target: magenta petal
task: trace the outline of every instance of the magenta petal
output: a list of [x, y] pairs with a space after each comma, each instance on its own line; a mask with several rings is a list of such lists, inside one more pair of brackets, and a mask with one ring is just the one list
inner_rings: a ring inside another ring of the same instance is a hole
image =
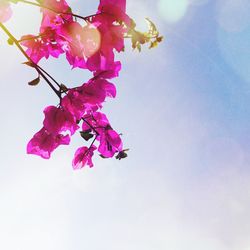
[[109, 122], [105, 114], [104, 114], [100, 112], [94, 112], [92, 113], [88, 113], [83, 117], [86, 122], [83, 122], [82, 126], [82, 130], [85, 131], [91, 129], [90, 126], [96, 128], [97, 131], [101, 134], [104, 130], [109, 124]]
[[105, 157], [109, 158], [113, 157], [115, 153], [121, 151], [122, 149], [122, 142], [120, 137], [119, 134], [115, 131], [111, 129], [107, 129], [109, 130], [105, 130], [105, 132], [101, 134], [100, 139], [100, 144], [98, 148], [98, 151]]
[[49, 159], [52, 152], [60, 145], [67, 145], [70, 143], [70, 139], [69, 135], [63, 136], [65, 135], [57, 134], [59, 135], [54, 135], [50, 133], [44, 128], [41, 129], [41, 130], [37, 132], [29, 142], [27, 145], [27, 153], [30, 154], [34, 154], [40, 156], [45, 159]]
[[92, 157], [96, 148], [94, 145], [90, 148], [84, 147], [78, 148], [76, 152], [75, 153], [74, 158], [72, 162], [73, 169], [80, 169], [84, 167], [86, 165], [90, 166], [88, 167], [93, 167]]
[[43, 123], [45, 128], [51, 133], [56, 134], [63, 132], [70, 131], [70, 132], [72, 136], [79, 127], [76, 123], [76, 121], [73, 115], [69, 112], [60, 107], [58, 108], [54, 106], [49, 106], [44, 110], [45, 118]]

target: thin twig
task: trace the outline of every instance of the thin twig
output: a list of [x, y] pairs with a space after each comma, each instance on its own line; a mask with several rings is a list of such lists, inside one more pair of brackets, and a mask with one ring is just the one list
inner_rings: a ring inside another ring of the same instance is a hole
[[33, 61], [24, 50], [21, 45], [20, 45], [18, 41], [12, 34], [5, 26], [4, 24], [0, 22], [0, 27], [7, 35], [11, 40], [17, 47], [20, 51], [32, 65], [35, 68], [39, 75], [43, 76], [42, 77], [56, 94], [61, 100], [61, 95], [60, 93], [53, 85], [49, 80], [44, 73], [44, 72], [45, 71], [40, 69], [42, 68], [35, 63]]

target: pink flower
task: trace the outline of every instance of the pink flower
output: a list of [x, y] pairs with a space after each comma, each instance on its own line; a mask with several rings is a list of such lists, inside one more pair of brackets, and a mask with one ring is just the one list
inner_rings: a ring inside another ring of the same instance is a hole
[[69, 135], [63, 136], [65, 135], [59, 134], [55, 135], [50, 133], [50, 132], [43, 127], [39, 132], [37, 132], [29, 142], [27, 146], [27, 153], [30, 154], [34, 154], [40, 156], [45, 159], [49, 159], [52, 152], [60, 145], [67, 145], [70, 143], [70, 139]]
[[76, 119], [76, 120], [80, 120], [85, 112], [86, 110], [85, 104], [83, 100], [83, 97], [81, 92], [78, 87], [77, 89], [70, 89], [65, 97], [64, 96], [61, 102], [62, 107], [73, 115]]
[[51, 15], [55, 15], [55, 12], [62, 13], [71, 13], [71, 9], [65, 0], [39, 0], [39, 1], [42, 5], [54, 10], [55, 11], [51, 11], [45, 8], [41, 8], [41, 11], [47, 13], [51, 13]]
[[[126, 1], [105, 0], [100, 2], [98, 9], [97, 15], [91, 18], [87, 26], [83, 27], [78, 22], [68, 22], [61, 26], [60, 35], [67, 41], [64, 45], [67, 60], [73, 68], [78, 67], [86, 69], [86, 68], [94, 72], [105, 71], [109, 71], [108, 79], [117, 76], [120, 69], [119, 62], [114, 62], [114, 49], [121, 53], [124, 47], [124, 35], [127, 31], [130, 24], [131, 20], [125, 12]], [[126, 27], [121, 23], [123, 22], [128, 26]]]
[[86, 165], [88, 165], [90, 168], [93, 167], [92, 157], [96, 148], [93, 144], [90, 148], [84, 147], [78, 148], [76, 152], [75, 153], [74, 158], [72, 162], [73, 169], [80, 169], [84, 167]]
[[[66, 86], [61, 93], [59, 106], [49, 106], [44, 109], [44, 115], [43, 128], [34, 135], [27, 145], [27, 154], [34, 154], [46, 159], [50, 158], [52, 152], [60, 145], [68, 145], [70, 142], [70, 138], [79, 128], [78, 124], [82, 121], [82, 128], [81, 135], [84, 140], [94, 139], [89, 148], [85, 146], [81, 147], [76, 150], [72, 164], [74, 169], [80, 169], [87, 165], [93, 167], [92, 158], [96, 149], [104, 158], [111, 158], [117, 153], [116, 159], [120, 159], [126, 156], [120, 136], [111, 126], [105, 114], [98, 112], [101, 108], [107, 97], [115, 98], [116, 94], [116, 89], [115, 85], [107, 80], [118, 76], [121, 66], [121, 62], [115, 60], [115, 51], [120, 52], [124, 50], [124, 36], [127, 32], [132, 21], [126, 13], [126, 0], [101, 0], [96, 15], [89, 17], [84, 27], [73, 16], [70, 8], [65, 0], [40, 0], [36, 2], [48, 8], [41, 8], [42, 16], [42, 20], [38, 36], [28, 35], [22, 37], [21, 45], [27, 48], [27, 53], [33, 62], [38, 63], [42, 58], [57, 57], [65, 52], [69, 64], [74, 68], [77, 67], [87, 69], [92, 72], [94, 76], [87, 82], [78, 87], [69, 89]], [[0, 22], [11, 17], [11, 10], [6, 0], [0, 1]], [[98, 148], [93, 144], [96, 142], [100, 143]]]
[[121, 63], [118, 61], [115, 62], [111, 65], [110, 66], [107, 70], [103, 71], [104, 70], [98, 70], [94, 72], [94, 76], [100, 76], [105, 79], [111, 79], [117, 77], [118, 77], [119, 73], [121, 69]]
[[51, 56], [58, 58], [60, 54], [64, 53], [64, 52], [61, 46], [58, 42], [58, 38], [56, 37], [56, 33], [52, 30], [48, 28], [46, 29], [48, 30], [39, 36], [29, 35], [22, 36], [21, 40], [24, 40], [20, 43], [24, 46], [27, 47], [26, 53], [27, 53], [34, 63], [38, 63], [41, 59], [45, 57], [47, 59]]
[[100, 135], [100, 139], [99, 137], [100, 143], [98, 150], [101, 154], [103, 156], [107, 158], [109, 158], [113, 157], [115, 153], [122, 151], [122, 147], [123, 147], [121, 138], [120, 137], [118, 133], [112, 129], [107, 129], [102, 133]]
[[34, 36], [30, 35], [22, 37], [22, 45], [27, 47], [27, 53], [36, 64], [41, 58], [45, 57], [46, 59], [50, 56], [57, 57], [65, 52], [69, 63], [73, 68], [77, 67], [90, 70], [96, 75], [105, 70], [107, 78], [117, 77], [121, 67], [119, 62], [114, 60], [114, 50], [121, 52], [124, 47], [124, 35], [127, 31], [130, 24], [130, 19], [125, 12], [126, 1], [102, 0], [99, 5], [97, 15], [91, 18], [86, 26], [82, 27], [78, 22], [74, 21], [71, 10], [65, 0], [44, 0], [40, 2], [44, 5], [56, 11], [55, 12], [44, 8], [41, 9], [43, 16], [39, 36]]
[[12, 14], [12, 10], [11, 10], [9, 2], [5, 0], [1, 0], [3, 1], [0, 1], [0, 22], [5, 22], [9, 20], [11, 18]]
[[[43, 17], [41, 25], [41, 29], [43, 29], [43, 27], [51, 27], [55, 28], [59, 25], [60, 25], [66, 21], [73, 21], [73, 17], [71, 14], [72, 13], [71, 9], [65, 0], [42, 0], [40, 1], [42, 5], [49, 8], [53, 10], [53, 11], [50, 10], [46, 8], [41, 8], [41, 12], [43, 13]], [[65, 14], [65, 13], [69, 13], [69, 14]]]
[[93, 79], [95, 80], [90, 80], [89, 82], [82, 85], [81, 89], [83, 98], [83, 102], [88, 106], [90, 107], [95, 106], [101, 107], [101, 105], [105, 100], [106, 97], [113, 97], [113, 99], [116, 95], [116, 90], [115, 85], [111, 83], [104, 79]]
[[107, 20], [110, 22], [119, 21], [123, 21], [126, 23], [130, 23], [130, 18], [127, 16], [126, 11], [126, 0], [100, 0], [100, 3], [98, 7], [98, 12], [96, 13], [103, 13], [108, 16]]
[[[130, 27], [131, 20], [127, 14], [125, 13], [126, 9], [126, 0], [102, 0], [99, 5], [97, 15], [91, 19], [91, 23], [95, 25], [98, 29], [100, 33], [102, 38], [100, 48], [98, 52], [92, 57], [88, 59], [87, 64], [87, 68], [92, 71], [99, 71], [97, 70], [108, 71], [114, 69], [117, 62], [114, 61], [114, 49], [120, 52], [124, 49], [124, 35], [128, 30], [129, 25]], [[122, 24], [126, 24], [127, 28]]]
[[92, 113], [88, 113], [83, 117], [84, 121], [82, 125], [82, 130], [85, 131], [92, 130], [92, 128], [96, 128], [95, 129], [99, 134], [103, 133], [104, 129], [108, 126], [110, 126], [109, 123], [108, 119], [107, 119], [106, 115], [100, 112], [94, 112]]
[[[38, 63], [44, 56], [47, 60], [50, 55], [57, 58], [63, 53], [65, 52], [64, 48], [65, 44], [65, 39], [61, 35], [61, 27], [65, 24], [73, 22], [73, 18], [71, 14], [71, 10], [66, 1], [62, 0], [56, 1], [58, 0], [42, 0], [41, 4], [56, 11], [49, 10], [45, 8], [41, 8], [43, 16], [40, 28], [40, 33], [38, 36], [30, 35], [26, 35], [21, 38], [23, 46], [27, 47], [26, 53], [30, 56], [34, 63]], [[70, 13], [68, 14], [60, 14], [62, 13]]]
[[76, 120], [80, 120], [84, 114], [88, 111], [95, 111], [103, 105], [101, 104], [105, 101], [106, 97], [116, 97], [116, 89], [114, 85], [106, 80], [97, 77], [96, 79], [91, 79], [88, 83], [84, 83], [81, 87], [74, 89], [69, 90], [66, 96], [63, 98], [61, 103], [63, 108], [71, 113], [76, 119]]
[[44, 123], [43, 121], [44, 128], [53, 134], [58, 134], [62, 132], [70, 131], [70, 132], [72, 136], [79, 127], [76, 123], [76, 120], [74, 116], [69, 112], [61, 107], [58, 108], [54, 106], [48, 106], [50, 107], [45, 108], [44, 112], [45, 116]]
[[99, 49], [101, 41], [101, 36], [98, 30], [95, 26], [90, 24], [86, 26], [82, 27], [79, 23], [75, 22], [65, 23], [61, 28], [60, 33], [60, 37], [64, 38], [64, 48], [66, 53], [66, 57], [69, 63], [74, 67], [87, 68], [86, 61], [89, 57], [93, 56]]

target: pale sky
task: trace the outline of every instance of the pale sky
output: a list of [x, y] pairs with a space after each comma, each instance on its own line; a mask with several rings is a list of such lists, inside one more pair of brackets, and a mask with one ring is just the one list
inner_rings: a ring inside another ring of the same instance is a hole
[[[49, 160], [26, 154], [26, 143], [42, 126], [44, 106], [57, 104], [57, 99], [43, 81], [38, 87], [31, 87], [26, 83], [36, 76], [32, 69], [20, 64], [25, 61], [19, 50], [5, 44], [6, 37], [0, 32], [1, 91], [0, 96], [1, 133], [0, 215], [0, 249], [9, 250], [213, 250], [250, 250], [250, 156], [250, 70], [250, 17], [248, 0], [175, 0], [127, 0], [128, 12], [137, 22], [141, 29], [147, 28], [142, 18], [150, 16], [166, 39], [154, 50], [143, 49], [141, 53], [133, 52], [128, 45], [124, 54], [117, 56], [124, 63], [120, 77], [114, 80], [118, 90], [117, 98], [106, 103], [104, 108], [114, 128], [123, 134], [124, 146], [130, 149], [128, 158], [122, 161], [94, 158], [95, 167], [91, 169], [85, 168], [79, 171], [72, 171], [71, 162], [75, 149], [83, 145], [79, 136], [75, 135], [70, 146], [58, 148]], [[5, 24], [18, 36], [27, 33], [36, 33], [39, 23], [39, 10], [18, 4], [13, 19]], [[71, 70], [63, 56], [58, 60], [41, 61], [41, 65], [60, 81], [72, 86], [85, 82], [91, 74], [80, 70]], [[95, 11], [99, 1], [90, 0], [84, 1], [71, 0], [74, 12], [87, 15]]]

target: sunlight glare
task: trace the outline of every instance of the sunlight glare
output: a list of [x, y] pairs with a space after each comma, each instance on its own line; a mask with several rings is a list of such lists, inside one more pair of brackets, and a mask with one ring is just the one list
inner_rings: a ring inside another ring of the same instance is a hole
[[177, 22], [184, 17], [188, 8], [189, 4], [188, 0], [174, 0], [176, 1], [170, 0], [160, 0], [158, 3], [158, 8], [159, 12], [164, 19], [169, 22], [173, 23]]
[[6, 25], [10, 30], [10, 31], [14, 33], [15, 36], [20, 37], [23, 35], [30, 34], [38, 34], [39, 30], [38, 28], [40, 25], [41, 20], [41, 16], [40, 9], [38, 8], [34, 8], [34, 6], [24, 5], [26, 4], [17, 3], [19, 4], [13, 5], [11, 7], [13, 11], [13, 15], [11, 19], [7, 22], [6, 21]]
[[90, 25], [86, 25], [88, 26], [83, 27], [83, 32], [81, 38], [84, 48], [84, 52], [85, 56], [89, 58], [90, 57], [96, 53], [99, 49], [101, 44], [101, 37], [100, 33], [96, 27]]

